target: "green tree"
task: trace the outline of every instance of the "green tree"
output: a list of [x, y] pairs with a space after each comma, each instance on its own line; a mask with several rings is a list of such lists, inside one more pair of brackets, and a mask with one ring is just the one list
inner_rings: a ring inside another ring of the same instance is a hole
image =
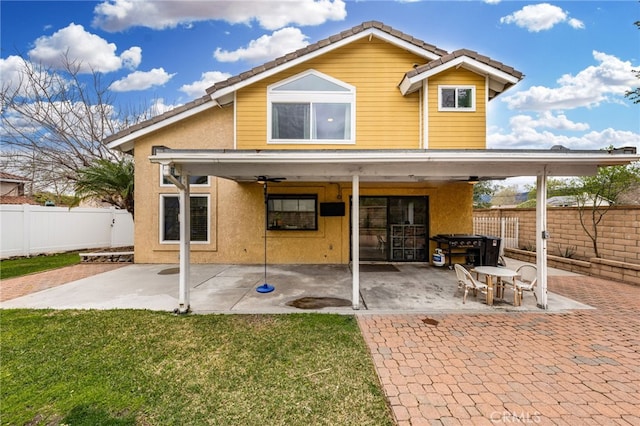
[[519, 190], [517, 185], [511, 185], [509, 186], [499, 186], [495, 188], [495, 193], [491, 203], [495, 206], [508, 206], [515, 205], [517, 197]]
[[637, 164], [625, 166], [612, 166], [599, 168], [596, 175], [577, 178], [571, 181], [569, 188], [572, 194], [576, 197], [581, 225], [587, 235], [591, 239], [595, 257], [600, 257], [598, 246], [599, 226], [612, 205], [616, 204], [621, 194], [640, 183], [640, 170]]
[[127, 211], [134, 215], [134, 163], [132, 159], [127, 158], [117, 160], [99, 159], [89, 166], [78, 171], [78, 175], [75, 185], [76, 195], [82, 199], [95, 198]]
[[496, 186], [491, 183], [491, 181], [481, 181], [474, 185], [473, 192], [473, 206], [476, 208], [489, 208], [491, 205], [491, 198], [496, 190]]

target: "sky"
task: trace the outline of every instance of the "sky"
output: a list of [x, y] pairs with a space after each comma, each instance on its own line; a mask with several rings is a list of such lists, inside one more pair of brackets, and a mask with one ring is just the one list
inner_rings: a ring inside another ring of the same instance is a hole
[[640, 69], [640, 31], [634, 24], [640, 17], [640, 2], [635, 0], [615, 1], [511, 1], [489, 0], [445, 1], [346, 1], [340, 0], [252, 1], [160, 1], [138, 0], [74, 1], [10, 1], [0, 0], [0, 79], [3, 85], [15, 83], [19, 56], [55, 68], [65, 53], [83, 65], [83, 70], [101, 72], [122, 105], [148, 105], [159, 113], [205, 95], [205, 89], [215, 83], [366, 21], [375, 20], [450, 52], [462, 48], [473, 50], [513, 67], [525, 75], [523, 80], [488, 104], [487, 149], [547, 149], [559, 144], [571, 149], [600, 149], [610, 146], [636, 146], [640, 151], [640, 104], [635, 105], [623, 96], [625, 92], [640, 86], [640, 81], [631, 71]]

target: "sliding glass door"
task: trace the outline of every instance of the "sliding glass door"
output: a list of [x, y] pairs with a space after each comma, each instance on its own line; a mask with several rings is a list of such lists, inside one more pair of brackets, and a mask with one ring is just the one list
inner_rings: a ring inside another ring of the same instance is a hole
[[427, 237], [428, 201], [427, 197], [376, 197], [362, 196], [360, 200], [360, 218], [359, 229], [360, 259], [367, 261], [427, 261]]
[[378, 260], [383, 261], [387, 260], [388, 248], [387, 246], [388, 238], [387, 215], [388, 211], [388, 197], [360, 197], [360, 227], [359, 231], [360, 257], [361, 260]]

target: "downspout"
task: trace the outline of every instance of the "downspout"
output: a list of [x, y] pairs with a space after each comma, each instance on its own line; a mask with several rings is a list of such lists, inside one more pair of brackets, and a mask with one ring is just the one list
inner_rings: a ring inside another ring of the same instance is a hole
[[545, 165], [542, 173], [537, 176], [536, 224], [536, 255], [537, 277], [536, 295], [539, 309], [548, 309], [547, 302], [547, 243], [549, 236], [547, 229], [547, 208], [546, 204], [547, 194], [547, 170]]
[[171, 169], [169, 165], [163, 165], [163, 175], [177, 187], [179, 191], [179, 228], [180, 234], [179, 247], [179, 298], [178, 307], [174, 312], [181, 314], [185, 314], [189, 312], [190, 308], [190, 285], [189, 281], [190, 275], [190, 237], [191, 233], [190, 202], [190, 188], [188, 175], [181, 175], [179, 180], [171, 174]]
[[359, 309], [360, 294], [359, 285], [359, 231], [359, 176], [355, 174], [352, 178], [352, 195], [351, 218], [352, 224], [351, 226], [352, 232], [352, 304], [354, 311]]

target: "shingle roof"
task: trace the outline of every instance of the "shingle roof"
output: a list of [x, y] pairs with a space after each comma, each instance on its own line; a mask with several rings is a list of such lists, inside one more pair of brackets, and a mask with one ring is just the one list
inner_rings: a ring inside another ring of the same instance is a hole
[[512, 67], [506, 65], [498, 61], [492, 59], [477, 52], [467, 49], [459, 49], [427, 63], [419, 66], [412, 70], [406, 73], [406, 77], [413, 77], [445, 64], [461, 56], [465, 56], [504, 72], [520, 80], [523, 76], [522, 72], [516, 70]]
[[9, 205], [17, 205], [26, 204], [35, 205], [39, 205], [39, 203], [35, 201], [32, 197], [26, 196], [0, 196], [0, 204]]
[[156, 123], [160, 122], [208, 102], [212, 102], [211, 96], [206, 95], [202, 97], [194, 100], [172, 109], [162, 114], [153, 117], [131, 126], [121, 131], [109, 136], [103, 140], [103, 143], [107, 144], [120, 138], [150, 126]]
[[29, 182], [30, 180], [26, 178], [8, 173], [0, 171], [0, 180], [12, 181]]
[[375, 29], [389, 34], [401, 40], [414, 45], [419, 48], [433, 53], [439, 56], [447, 55], [448, 52], [428, 43], [397, 30], [378, 21], [368, 21], [342, 32], [324, 39], [259, 66], [224, 81], [218, 82], [206, 90], [207, 94], [211, 94], [218, 90], [238, 83], [249, 78], [326, 47], [370, 29]]

